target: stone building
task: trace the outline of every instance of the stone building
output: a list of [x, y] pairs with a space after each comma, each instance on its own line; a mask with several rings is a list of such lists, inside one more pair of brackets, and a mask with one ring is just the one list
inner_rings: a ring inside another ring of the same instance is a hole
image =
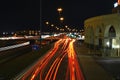
[[[98, 16], [90, 18], [84, 21], [85, 35], [85, 42], [88, 46], [88, 47], [92, 48], [96, 50], [96, 49], [101, 51], [101, 55], [106, 56], [113, 56], [115, 57], [120, 56], [120, 2], [119, 5], [115, 8], [113, 9], [114, 13], [111, 14]], [[119, 3], [119, 0], [118, 1]]]

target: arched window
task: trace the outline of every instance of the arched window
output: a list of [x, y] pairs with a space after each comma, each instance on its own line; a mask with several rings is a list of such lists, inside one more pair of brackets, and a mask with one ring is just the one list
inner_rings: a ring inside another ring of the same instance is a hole
[[109, 41], [110, 43], [109, 47], [111, 50], [113, 42], [113, 38], [116, 37], [116, 32], [113, 26], [112, 25], [109, 29], [109, 39], [110, 37]]
[[114, 27], [112, 25], [109, 30], [109, 37], [116, 37], [116, 33]]
[[102, 40], [101, 35], [102, 31], [100, 27], [99, 32], [99, 48], [103, 47], [102, 46]]
[[99, 32], [100, 34], [102, 31], [100, 27]]

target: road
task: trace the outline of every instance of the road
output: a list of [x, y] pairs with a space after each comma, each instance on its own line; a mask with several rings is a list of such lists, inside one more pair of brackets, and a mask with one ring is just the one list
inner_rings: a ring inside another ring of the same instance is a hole
[[56, 42], [55, 43], [53, 49], [52, 49], [44, 56], [39, 60], [38, 61], [34, 66], [24, 73], [24, 74], [21, 78], [20, 80], [84, 80], [84, 76], [83, 75], [77, 59], [76, 54], [73, 47], [73, 43], [76, 41], [73, 39], [65, 38], [67, 39], [61, 39]]

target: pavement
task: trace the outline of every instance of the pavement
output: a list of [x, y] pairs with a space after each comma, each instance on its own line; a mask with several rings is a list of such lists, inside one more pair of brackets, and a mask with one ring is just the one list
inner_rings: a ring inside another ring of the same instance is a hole
[[96, 52], [94, 53], [99, 54], [99, 52], [98, 51], [90, 50], [90, 49], [86, 47], [84, 43], [79, 43], [81, 42], [76, 41], [74, 45], [77, 55], [78, 58], [80, 63], [80, 68], [82, 69], [84, 77], [85, 77], [85, 80], [115, 80], [102, 66], [98, 63], [95, 57], [92, 52]]

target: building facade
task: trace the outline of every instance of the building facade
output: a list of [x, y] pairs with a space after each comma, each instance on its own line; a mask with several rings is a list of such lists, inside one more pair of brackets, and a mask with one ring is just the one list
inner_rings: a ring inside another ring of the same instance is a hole
[[117, 13], [105, 15], [98, 16], [90, 18], [84, 21], [85, 35], [85, 43], [91, 48], [97, 49], [101, 51], [101, 55], [106, 56], [120, 56], [120, 50], [119, 52], [120, 48], [120, 13], [117, 12]]

